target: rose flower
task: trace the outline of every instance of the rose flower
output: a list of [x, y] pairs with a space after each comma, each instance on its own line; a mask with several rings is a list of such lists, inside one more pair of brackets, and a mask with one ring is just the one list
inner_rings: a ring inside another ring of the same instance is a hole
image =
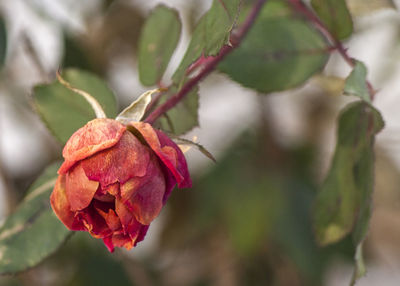
[[157, 217], [175, 185], [181, 188], [191, 187], [191, 182], [185, 158], [178, 146], [164, 133], [143, 122], [131, 122], [126, 126], [115, 120], [109, 119], [96, 119], [89, 122], [73, 134], [66, 144], [63, 150], [63, 156], [65, 160], [58, 171], [58, 178], [51, 196], [51, 204], [55, 213], [68, 229], [75, 231], [86, 231], [96, 238], [101, 238], [111, 253], [115, 247], [124, 247], [130, 249], [143, 240], [151, 222]]

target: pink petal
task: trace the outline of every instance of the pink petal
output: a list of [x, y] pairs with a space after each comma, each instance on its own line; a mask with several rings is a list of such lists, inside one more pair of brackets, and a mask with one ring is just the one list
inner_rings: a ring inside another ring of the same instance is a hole
[[67, 142], [63, 150], [63, 156], [65, 160], [59, 170], [59, 174], [65, 174], [76, 162], [86, 158], [102, 150], [112, 147], [118, 142], [125, 131], [126, 127], [118, 121], [110, 119], [94, 119], [78, 130], [73, 134]]
[[85, 230], [84, 226], [79, 220], [75, 218], [75, 213], [71, 209], [69, 202], [66, 195], [65, 182], [65, 175], [60, 175], [57, 179], [56, 183], [50, 198], [51, 205], [53, 210], [57, 216], [61, 221], [68, 229], [76, 231]]
[[181, 182], [178, 181], [178, 187], [181, 188], [188, 188], [192, 187], [192, 183], [189, 172], [186, 159], [182, 151], [181, 150], [166, 134], [159, 130], [155, 130], [156, 132], [161, 145], [163, 148], [172, 147], [175, 151], [177, 156], [176, 161], [177, 159], [177, 165], [176, 169], [181, 175], [181, 176], [185, 179]]
[[158, 161], [153, 155], [148, 167], [145, 177], [135, 177], [128, 181], [123, 185], [121, 187], [121, 202], [126, 205], [140, 223], [146, 225], [150, 224], [159, 214], [162, 208], [164, 195], [166, 186], [165, 183], [164, 175], [161, 170]]
[[127, 207], [117, 198], [115, 202], [115, 210], [122, 224], [123, 228], [123, 234], [128, 235], [130, 236], [134, 243], [135, 246], [138, 241], [137, 240], [139, 237], [140, 239], [139, 241], [142, 241], [147, 231], [148, 227], [147, 225], [144, 225], [137, 221], [133, 215]]
[[149, 161], [149, 152], [148, 147], [144, 146], [134, 135], [129, 132], [125, 132], [118, 143], [111, 148], [102, 151], [80, 162], [84, 170], [89, 179], [100, 182], [102, 188], [106, 188], [109, 185], [118, 182], [122, 184], [134, 176], [140, 177], [145, 175], [147, 166]]
[[142, 122], [131, 122], [130, 125], [134, 127], [143, 137], [144, 139], [150, 147], [157, 155], [170, 172], [172, 173], [175, 178], [177, 183], [180, 188], [191, 187], [192, 182], [191, 181], [187, 166], [186, 160], [182, 152], [176, 144], [166, 135], [162, 132], [154, 129], [150, 124]]
[[134, 246], [136, 246], [138, 242], [144, 241], [143, 240], [145, 237], [150, 226], [151, 225], [143, 225], [140, 229], [139, 233], [135, 241]]
[[72, 212], [73, 211], [81, 210], [87, 207], [90, 203], [99, 186], [99, 182], [89, 180], [84, 171], [80, 163], [71, 170], [66, 175], [66, 181], [65, 185], [66, 189], [66, 195], [70, 204]]
[[103, 237], [103, 241], [105, 245], [109, 251], [110, 252], [112, 253], [114, 250], [114, 246], [112, 242], [112, 235], [111, 235], [109, 236], [108, 236], [104, 238]]

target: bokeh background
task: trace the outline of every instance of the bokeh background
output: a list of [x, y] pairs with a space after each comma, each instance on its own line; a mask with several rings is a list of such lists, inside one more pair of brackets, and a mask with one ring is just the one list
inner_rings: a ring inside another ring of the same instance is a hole
[[[186, 135], [190, 140], [195, 136], [217, 159], [216, 165], [194, 149], [186, 153], [194, 181], [194, 188], [187, 190], [175, 190], [160, 216], [151, 226], [146, 239], [130, 252], [121, 249], [110, 255], [100, 241], [90, 238], [87, 233], [76, 233], [54, 254], [35, 268], [15, 276], [0, 276], [0, 285], [218, 285], [222, 286], [247, 285], [347, 285], [351, 278], [353, 249], [350, 238], [323, 249], [315, 244], [310, 221], [313, 199], [328, 169], [335, 142], [336, 118], [340, 109], [353, 98], [341, 96], [344, 80], [351, 69], [334, 53], [322, 74], [315, 76], [303, 86], [286, 92], [262, 95], [241, 87], [216, 71], [200, 84], [200, 126]], [[105, 79], [116, 95], [121, 110], [145, 90], [138, 81], [136, 51], [137, 42], [142, 24], [152, 7], [161, 2], [179, 10], [183, 26], [182, 38], [164, 77], [166, 85], [183, 55], [195, 23], [211, 4], [211, 0], [177, 0], [171, 1], [107, 0], [0, 0], [0, 13], [6, 24], [8, 44], [6, 62], [0, 73], [0, 220], [13, 211], [31, 183], [49, 163], [60, 158], [62, 148], [48, 132], [31, 105], [32, 88], [35, 84], [52, 81], [58, 68], [75, 67], [93, 72]], [[374, 211], [365, 249], [368, 273], [357, 285], [400, 285], [400, 175], [400, 14], [400, 1], [380, 0], [348, 0], [348, 5], [354, 17], [355, 33], [345, 44], [349, 54], [365, 62], [369, 70], [369, 79], [378, 91], [375, 104], [382, 112], [387, 127], [378, 136], [376, 144], [376, 187], [374, 197]]]

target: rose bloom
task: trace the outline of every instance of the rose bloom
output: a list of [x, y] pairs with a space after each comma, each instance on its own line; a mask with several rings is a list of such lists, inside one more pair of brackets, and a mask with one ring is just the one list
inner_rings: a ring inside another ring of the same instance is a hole
[[59, 175], [50, 199], [54, 212], [67, 228], [74, 231], [88, 231], [93, 237], [102, 239], [111, 253], [115, 247], [124, 247], [130, 249], [143, 240], [151, 222], [157, 217], [175, 185], [181, 188], [191, 187], [191, 180], [189, 175], [185, 158], [178, 146], [164, 133], [143, 122], [132, 122], [126, 126], [113, 119], [96, 119], [89, 122], [73, 134], [66, 144], [63, 150], [63, 156], [65, 160], [58, 171]]

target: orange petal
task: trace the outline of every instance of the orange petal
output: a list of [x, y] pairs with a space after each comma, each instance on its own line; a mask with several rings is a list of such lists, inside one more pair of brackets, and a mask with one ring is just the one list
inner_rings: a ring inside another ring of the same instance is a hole
[[96, 208], [96, 209], [100, 215], [104, 218], [109, 228], [113, 231], [115, 231], [121, 228], [121, 223], [118, 217], [115, 212], [111, 209], [110, 208], [108, 212], [105, 212], [102, 210], [98, 208]]
[[66, 174], [66, 180], [65, 184], [66, 188], [66, 195], [70, 204], [72, 212], [73, 211], [81, 210], [87, 207], [90, 203], [99, 185], [99, 182], [89, 180], [84, 171], [80, 163]]
[[132, 222], [134, 218], [134, 217], [127, 207], [123, 204], [119, 198], [116, 198], [115, 203], [115, 211], [118, 216], [120, 220], [124, 230], [127, 232], [129, 226]]
[[81, 162], [83, 169], [90, 180], [94, 180], [99, 182], [104, 189], [109, 185], [117, 182], [124, 183], [131, 178], [135, 176], [145, 176], [146, 170], [149, 160], [149, 152], [148, 147], [144, 146], [134, 135], [129, 132], [125, 132], [118, 143], [113, 147], [98, 153], [82, 161]]
[[129, 235], [119, 234], [114, 234], [112, 237], [112, 242], [114, 246], [119, 247], [123, 247], [129, 250], [133, 247], [137, 236], [136, 236], [133, 238], [132, 239]]
[[56, 183], [50, 198], [51, 205], [53, 210], [57, 216], [63, 223], [68, 229], [76, 231], [85, 230], [85, 228], [81, 222], [77, 218], [76, 220], [75, 214], [71, 209], [69, 202], [66, 195], [65, 182], [65, 175], [60, 175], [57, 179]]
[[133, 214], [140, 223], [146, 225], [150, 224], [159, 214], [163, 206], [163, 200], [166, 187], [164, 176], [155, 157], [152, 157], [151, 161], [148, 165], [147, 171], [145, 176], [141, 178], [133, 178], [125, 184], [121, 186], [121, 197], [123, 202]]
[[120, 186], [119, 183], [116, 183], [109, 185], [106, 190], [109, 194], [115, 197], [119, 195]]
[[76, 131], [67, 142], [63, 150], [63, 156], [65, 160], [59, 170], [59, 174], [65, 174], [68, 170], [71, 167], [78, 161], [86, 158], [102, 150], [112, 147], [118, 142], [125, 131], [126, 127], [118, 121], [110, 119], [106, 119], [95, 119], [89, 122], [84, 126]]

